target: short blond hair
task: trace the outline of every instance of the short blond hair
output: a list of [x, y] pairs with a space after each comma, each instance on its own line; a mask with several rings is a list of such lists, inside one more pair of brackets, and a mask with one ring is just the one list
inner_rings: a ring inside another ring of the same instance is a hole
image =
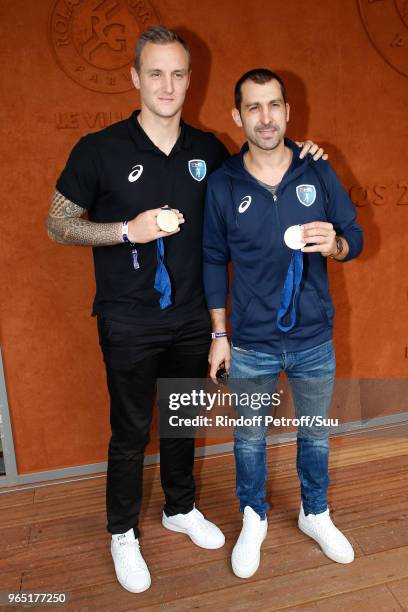
[[144, 32], [142, 34], [138, 40], [135, 48], [134, 65], [136, 71], [140, 71], [141, 61], [141, 56], [143, 49], [148, 42], [164, 45], [174, 42], [177, 42], [182, 45], [188, 55], [189, 67], [191, 63], [191, 50], [187, 43], [174, 31], [169, 29], [162, 25], [158, 25], [150, 28]]

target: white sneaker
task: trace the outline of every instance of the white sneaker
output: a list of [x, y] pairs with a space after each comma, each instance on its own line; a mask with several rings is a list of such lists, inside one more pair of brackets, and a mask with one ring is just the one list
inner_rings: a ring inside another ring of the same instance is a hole
[[256, 572], [259, 566], [260, 560], [260, 552], [261, 546], [267, 534], [268, 525], [266, 516], [264, 521], [260, 517], [251, 507], [247, 506], [244, 509], [243, 526], [240, 534], [232, 552], [231, 561], [233, 571], [235, 575], [241, 578], [248, 578]]
[[111, 546], [111, 552], [114, 563], [117, 578], [122, 587], [133, 593], [139, 593], [148, 589], [151, 584], [151, 577], [147, 566], [140, 551], [139, 541], [135, 537], [133, 527], [124, 534], [116, 534], [112, 535]]
[[322, 513], [305, 515], [302, 503], [301, 505], [298, 522], [299, 529], [307, 535], [314, 539], [320, 546], [323, 552], [331, 559], [336, 562], [345, 564], [350, 563], [354, 560], [354, 551], [350, 543], [340, 530], [335, 526], [330, 517], [329, 509]]
[[187, 534], [196, 545], [208, 549], [216, 549], [222, 547], [225, 542], [225, 537], [221, 530], [216, 525], [205, 519], [202, 513], [194, 507], [188, 514], [179, 514], [168, 517], [163, 511], [162, 523], [164, 527], [170, 530]]

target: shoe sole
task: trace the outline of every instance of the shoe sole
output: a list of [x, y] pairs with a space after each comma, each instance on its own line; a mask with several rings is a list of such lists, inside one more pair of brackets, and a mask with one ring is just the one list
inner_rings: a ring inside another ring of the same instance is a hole
[[332, 560], [338, 563], [344, 564], [348, 564], [354, 561], [354, 556], [350, 559], [346, 559], [331, 552], [323, 547], [322, 545], [312, 532], [309, 532], [307, 528], [305, 527], [298, 520], [298, 526], [301, 531], [308, 536], [314, 540], [318, 544], [325, 555]]
[[[255, 569], [248, 571], [242, 571], [235, 566], [231, 557], [231, 564], [233, 572], [236, 576], [243, 579], [248, 578], [254, 575], [259, 568], [260, 562], [260, 558], [259, 556], [259, 560], [255, 568]], [[267, 534], [267, 532], [266, 532], [262, 539], [261, 545], [262, 547], [262, 544], [266, 538]], [[260, 549], [260, 554], [261, 552], [261, 547]]]
[[225, 536], [224, 540], [221, 544], [213, 545], [204, 545], [198, 542], [190, 535], [186, 529], [176, 526], [167, 522], [163, 517], [162, 521], [162, 525], [167, 529], [175, 532], [182, 533], [189, 536], [192, 542], [196, 545], [201, 548], [208, 549], [217, 549], [222, 547], [225, 543]]
[[134, 593], [141, 593], [149, 589], [151, 585], [151, 580], [149, 580], [149, 583], [145, 587], [138, 589], [132, 589], [128, 587], [116, 576], [119, 583], [123, 588], [129, 592]]

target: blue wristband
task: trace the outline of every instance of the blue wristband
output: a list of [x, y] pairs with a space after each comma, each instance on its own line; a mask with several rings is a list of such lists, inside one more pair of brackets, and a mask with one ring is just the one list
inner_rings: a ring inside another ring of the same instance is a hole
[[229, 334], [225, 331], [223, 332], [211, 332], [211, 338], [214, 339], [220, 338], [223, 337], [227, 337], [228, 335]]

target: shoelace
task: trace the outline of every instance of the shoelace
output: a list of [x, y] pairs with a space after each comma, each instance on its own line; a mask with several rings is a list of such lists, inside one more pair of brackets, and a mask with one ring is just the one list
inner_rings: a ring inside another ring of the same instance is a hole
[[326, 536], [337, 537], [338, 535], [335, 525], [333, 524], [329, 515], [328, 515], [318, 520], [315, 519], [315, 527], [322, 535]]
[[252, 517], [244, 516], [244, 527], [245, 527], [242, 532], [242, 541], [245, 546], [248, 542], [249, 544], [253, 543], [253, 534], [250, 530], [251, 525], [255, 528], [259, 528], [260, 526], [256, 518], [257, 517]]
[[189, 524], [193, 527], [197, 527], [199, 528], [203, 531], [208, 531], [209, 527], [209, 523], [205, 520], [203, 515], [197, 510], [194, 511], [188, 515], [187, 520], [188, 524]]
[[118, 540], [119, 548], [119, 555], [121, 560], [125, 562], [127, 569], [132, 563], [132, 565], [136, 564], [136, 567], [140, 569], [144, 569], [145, 565], [140, 555], [140, 546], [138, 542], [134, 541]]

